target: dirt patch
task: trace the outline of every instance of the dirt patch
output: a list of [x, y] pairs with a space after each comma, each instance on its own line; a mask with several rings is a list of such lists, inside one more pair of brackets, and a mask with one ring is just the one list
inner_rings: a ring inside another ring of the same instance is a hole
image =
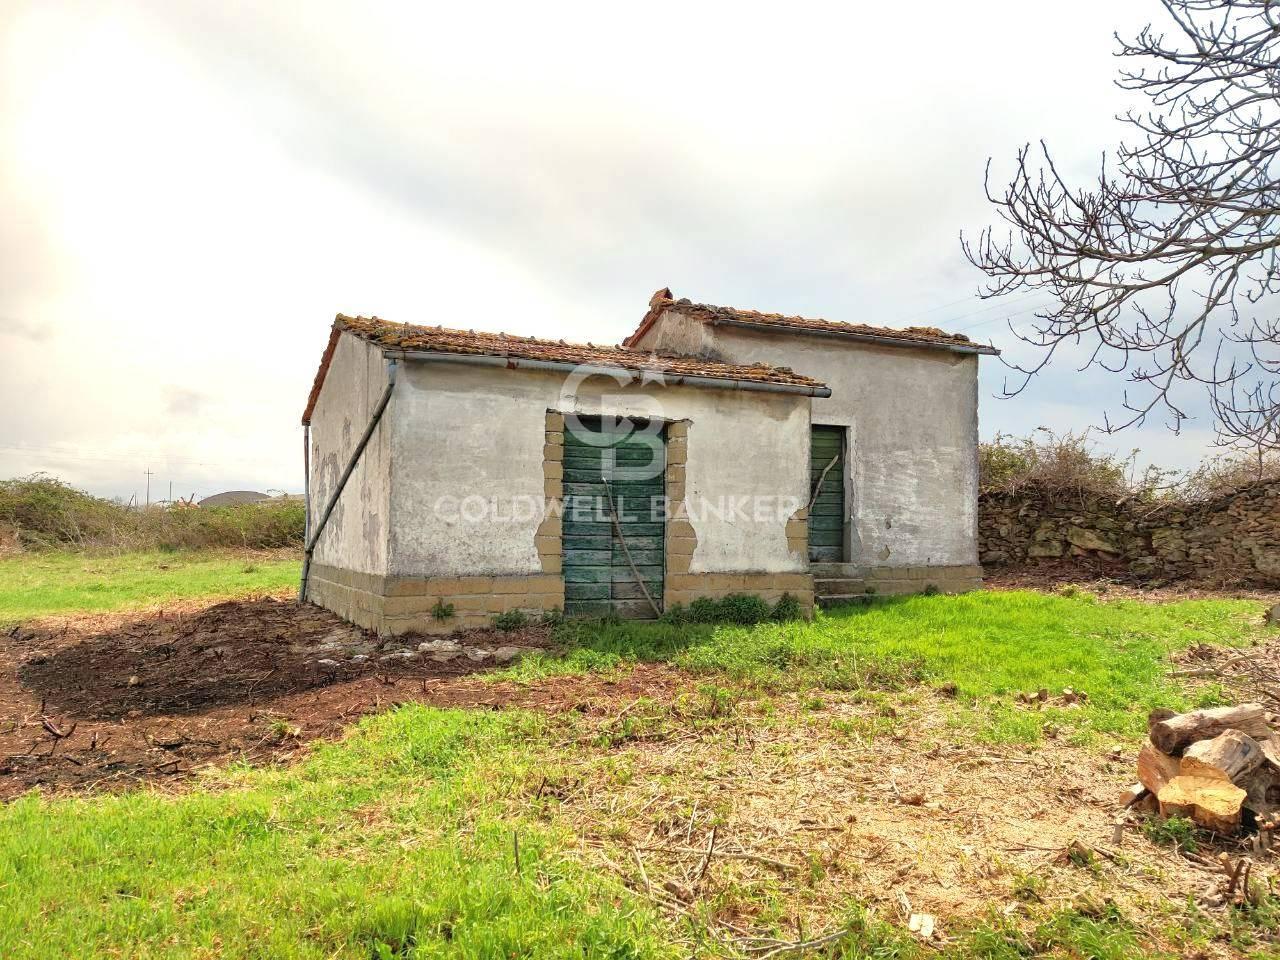
[[1280, 591], [1225, 587], [1187, 581], [1160, 587], [1140, 586], [1118, 575], [1110, 576], [1105, 565], [1090, 565], [1072, 561], [1044, 561], [1024, 567], [989, 567], [984, 571], [984, 587], [995, 590], [1035, 590], [1045, 592], [1059, 592], [1064, 588], [1073, 587], [1093, 593], [1104, 599], [1125, 599], [1157, 603], [1198, 599], [1249, 599], [1270, 605], [1280, 601]]
[[550, 629], [537, 626], [514, 632], [477, 631], [449, 639], [405, 637], [384, 642], [321, 609], [270, 596], [215, 604], [186, 604], [142, 614], [58, 618], [18, 627], [0, 640], [0, 799], [37, 787], [54, 790], [115, 789], [146, 781], [173, 783], [209, 765], [239, 759], [257, 763], [291, 761], [311, 739], [334, 737], [359, 716], [411, 700], [447, 706], [513, 706], [544, 710], [597, 710], [596, 704], [622, 697], [661, 696], [681, 683], [672, 671], [645, 668], [621, 677], [572, 678], [520, 686], [475, 678], [521, 652], [551, 648]]
[[1183, 651], [1175, 660], [1174, 677], [1192, 684], [1219, 684], [1228, 691], [1231, 702], [1259, 702], [1272, 712], [1280, 714], [1280, 630], [1276, 637], [1256, 646], [1242, 649], [1201, 644]]

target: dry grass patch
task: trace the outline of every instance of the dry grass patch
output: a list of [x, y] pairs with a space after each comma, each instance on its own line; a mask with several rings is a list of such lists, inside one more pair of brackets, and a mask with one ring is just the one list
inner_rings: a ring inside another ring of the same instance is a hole
[[1029, 937], [1055, 915], [1122, 917], [1126, 936], [1177, 955], [1193, 945], [1207, 956], [1238, 955], [1214, 937], [1237, 921], [1215, 905], [1222, 878], [1212, 863], [1154, 843], [1135, 826], [1113, 847], [1116, 794], [1131, 778], [1133, 757], [1064, 746], [1006, 749], [956, 740], [948, 704], [864, 699], [855, 694], [791, 695], [777, 701], [733, 702], [730, 692], [705, 687], [699, 695], [666, 705], [637, 701], [590, 733], [596, 748], [570, 752], [560, 768], [540, 771], [518, 804], [533, 803], [578, 837], [582, 858], [611, 872], [672, 915], [695, 920], [718, 945], [750, 953], [839, 931], [859, 904], [877, 918], [905, 925], [912, 912], [937, 916], [934, 944], [996, 957], [973, 946], [983, 937]]

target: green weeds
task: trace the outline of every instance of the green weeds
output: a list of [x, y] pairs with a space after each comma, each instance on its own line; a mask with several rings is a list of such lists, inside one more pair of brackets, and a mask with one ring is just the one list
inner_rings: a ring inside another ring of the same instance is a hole
[[[516, 670], [521, 678], [624, 667], [633, 662], [664, 662], [705, 677], [714, 675], [759, 692], [819, 688], [835, 690], [902, 690], [924, 681], [944, 688], [955, 703], [949, 719], [957, 731], [969, 730], [992, 742], [1027, 743], [1055, 737], [1082, 744], [1097, 736], [1137, 736], [1143, 732], [1145, 712], [1156, 706], [1189, 707], [1194, 700], [1167, 676], [1169, 655], [1197, 643], [1241, 645], [1259, 638], [1256, 602], [1205, 599], [1156, 605], [1124, 600], [1104, 604], [1089, 596], [1055, 596], [1023, 591], [893, 598], [821, 613], [811, 622], [760, 623], [750, 626], [719, 622], [614, 623], [567, 621], [556, 631], [567, 655], [526, 658]], [[1045, 687], [1056, 693], [1068, 686], [1087, 695], [1087, 703], [1033, 709], [1014, 700], [1017, 692]], [[1221, 690], [1196, 693], [1196, 704], [1221, 699]]]
[[319, 745], [311, 758], [293, 769], [230, 771], [207, 788], [176, 797], [144, 791], [118, 796], [53, 801], [32, 795], [0, 809], [0, 953], [7, 960], [53, 957], [266, 957], [290, 960], [337, 957], [542, 957], [641, 958], [670, 956], [665, 924], [609, 878], [591, 873], [558, 852], [557, 838], [534, 821], [494, 813], [501, 795], [528, 778], [538, 765], [543, 721], [516, 713], [468, 713], [413, 706], [368, 720], [343, 742]]

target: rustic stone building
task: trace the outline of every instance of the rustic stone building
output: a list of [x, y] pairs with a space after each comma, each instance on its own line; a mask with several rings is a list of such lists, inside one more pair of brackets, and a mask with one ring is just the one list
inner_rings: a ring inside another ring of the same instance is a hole
[[817, 589], [827, 595], [966, 589], [981, 583], [976, 554], [976, 356], [991, 350], [931, 329], [891, 330], [694, 305], [663, 290], [626, 347], [602, 347], [338, 316], [302, 418], [307, 430], [308, 546], [303, 595], [363, 625], [389, 633], [445, 631], [484, 624], [507, 610], [643, 617], [698, 597], [750, 592], [774, 600], [789, 592], [810, 610]]

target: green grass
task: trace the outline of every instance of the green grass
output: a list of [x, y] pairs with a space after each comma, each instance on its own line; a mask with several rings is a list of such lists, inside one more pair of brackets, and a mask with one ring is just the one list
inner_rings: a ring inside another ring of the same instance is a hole
[[[411, 705], [364, 721], [341, 742], [319, 745], [308, 759], [292, 769], [231, 769], [189, 793], [172, 796], [150, 791], [82, 799], [47, 799], [33, 793], [0, 809], [0, 955], [9, 960], [60, 958], [271, 958], [275, 960], [364, 960], [368, 958], [574, 958], [612, 960], [737, 955], [720, 939], [709, 938], [698, 924], [663, 918], [611, 875], [586, 867], [567, 850], [571, 837], [550, 825], [557, 800], [540, 788], [566, 750], [564, 734], [582, 718], [448, 710]], [[850, 960], [980, 960], [1067, 956], [1119, 960], [1179, 955], [1153, 947], [1114, 906], [1043, 907], [1029, 927], [995, 914], [989, 923], [947, 925], [952, 942], [943, 949], [923, 946], [903, 929], [851, 904], [843, 919], [848, 935], [822, 955]], [[1275, 917], [1272, 904], [1252, 915], [1231, 914], [1226, 932], [1210, 918], [1174, 937], [1198, 948], [1225, 934], [1238, 947], [1260, 946]]]
[[[670, 956], [661, 920], [635, 902], [615, 880], [588, 872], [558, 852], [554, 837], [535, 822], [498, 816], [502, 796], [535, 781], [541, 719], [518, 713], [469, 713], [412, 706], [371, 719], [340, 744], [321, 745], [307, 762], [288, 770], [231, 771], [208, 787], [174, 798], [146, 791], [102, 798], [46, 800], [32, 794], [0, 810], [0, 955], [9, 960], [52, 957], [211, 958], [527, 957], [638, 958]], [[519, 837], [519, 872], [513, 837]]]
[[[778, 691], [802, 691], [811, 710], [822, 710], [824, 690], [903, 691], [901, 701], [948, 716], [956, 733], [1000, 741], [1032, 743], [1054, 726], [1077, 738], [1138, 735], [1151, 705], [1185, 706], [1199, 696], [1167, 679], [1168, 655], [1197, 642], [1240, 645], [1262, 638], [1257, 602], [1215, 600], [1152, 604], [1017, 592], [887, 599], [830, 612], [813, 621], [752, 626], [564, 623], [555, 628], [567, 653], [527, 658], [498, 676], [519, 681], [571, 673], [620, 671], [639, 661], [669, 663], [702, 677], [696, 690], [667, 703], [641, 702], [604, 721], [571, 712], [554, 716], [406, 707], [364, 721], [341, 742], [315, 745], [308, 759], [287, 769], [232, 768], [175, 797], [146, 789], [116, 796], [50, 799], [33, 793], [0, 809], [0, 958], [276, 958], [651, 958], [713, 954], [697, 923], [665, 919], [625, 889], [613, 874], [593, 870], [569, 852], [571, 837], [541, 784], [576, 751], [602, 751], [624, 771], [628, 751], [676, 720], [698, 731], [735, 714], [734, 703]], [[221, 596], [293, 585], [297, 560], [196, 552], [110, 555], [34, 554], [0, 562], [0, 621], [75, 610], [112, 610], [188, 597]], [[848, 938], [827, 951], [834, 958], [1156, 957], [1135, 923], [1108, 907], [1025, 904], [1029, 923], [1002, 917], [970, 929], [948, 926], [946, 948], [924, 947], [906, 932], [850, 903]], [[1227, 935], [1239, 946], [1262, 945], [1277, 905], [1234, 915], [1185, 931], [1186, 944], [1197, 947]], [[1088, 694], [1084, 707], [1031, 710], [1014, 702], [1016, 692], [1066, 686]], [[919, 685], [954, 684], [955, 702], [919, 690]]]
[[[1121, 601], [1102, 603], [1089, 596], [1067, 597], [1022, 591], [887, 599], [833, 610], [814, 620], [746, 627], [697, 625], [565, 623], [559, 631], [570, 652], [563, 660], [548, 656], [527, 659], [512, 669], [515, 678], [617, 668], [635, 660], [666, 662], [700, 674], [719, 673], [740, 684], [767, 690], [821, 687], [832, 689], [898, 688], [917, 681], [940, 685], [954, 683], [960, 707], [955, 721], [997, 741], [1032, 742], [1057, 728], [1080, 734], [1141, 735], [1147, 710], [1157, 705], [1185, 708], [1193, 701], [1188, 692], [1167, 679], [1168, 655], [1200, 642], [1240, 646], [1262, 637], [1258, 602], [1230, 600], [1198, 600], [1161, 604]], [[1015, 705], [1015, 694], [1044, 688], [1057, 695], [1067, 686], [1088, 695], [1083, 707], [1031, 710]]]
[[152, 605], [179, 599], [234, 596], [295, 586], [300, 573], [300, 561], [286, 553], [253, 553], [225, 550], [196, 550], [192, 551], [107, 553], [33, 552], [0, 560], [0, 624], [9, 624], [34, 617], [73, 612], [106, 612]]

